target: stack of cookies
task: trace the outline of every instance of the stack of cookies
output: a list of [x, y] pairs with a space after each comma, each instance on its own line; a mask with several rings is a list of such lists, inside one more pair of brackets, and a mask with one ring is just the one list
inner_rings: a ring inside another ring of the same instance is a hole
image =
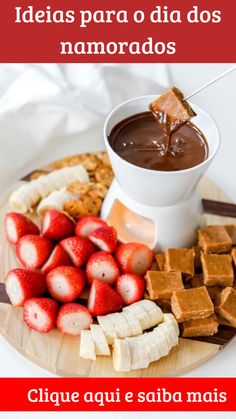
[[153, 300], [164, 310], [171, 310], [180, 324], [183, 337], [206, 336], [214, 335], [218, 330], [218, 325], [221, 324], [236, 327], [236, 285], [234, 277], [234, 271], [236, 267], [236, 225], [222, 226], [208, 226], [198, 231], [198, 245], [190, 249], [167, 249], [165, 253], [156, 253], [156, 261], [151, 270], [147, 272], [146, 277], [147, 291], [146, 298]]

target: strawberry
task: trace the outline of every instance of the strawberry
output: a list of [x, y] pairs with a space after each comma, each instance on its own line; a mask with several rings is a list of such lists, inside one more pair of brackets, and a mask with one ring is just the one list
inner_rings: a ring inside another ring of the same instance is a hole
[[35, 330], [39, 332], [46, 333], [55, 327], [56, 323], [56, 319], [58, 310], [58, 304], [54, 300], [47, 298], [31, 298], [25, 302], [24, 307], [24, 311], [23, 315], [24, 317], [24, 321], [28, 327]]
[[41, 231], [43, 236], [55, 241], [59, 241], [74, 234], [74, 224], [72, 220], [68, 216], [61, 212], [54, 209], [52, 209], [47, 211], [44, 215], [42, 219]]
[[91, 232], [88, 237], [100, 250], [105, 251], [109, 253], [113, 253], [116, 247], [117, 243], [117, 234], [116, 230], [112, 227], [111, 227], [105, 226], [107, 227], [100, 227]]
[[120, 274], [118, 266], [116, 261], [113, 256], [108, 253], [103, 251], [100, 251], [93, 254], [88, 261], [86, 267], [86, 273], [88, 281], [91, 284], [94, 279], [99, 279], [111, 285], [114, 285], [117, 279]]
[[34, 235], [26, 235], [19, 240], [16, 246], [16, 254], [18, 258], [25, 268], [34, 270], [34, 269], [38, 268], [44, 264], [48, 258], [51, 252], [53, 246], [51, 242], [45, 237], [38, 236]]
[[40, 232], [38, 227], [29, 219], [23, 215], [18, 213], [13, 212], [6, 214], [5, 221], [5, 229], [7, 238], [10, 243], [16, 244], [19, 240], [22, 237], [29, 234], [34, 235], [39, 235]]
[[93, 320], [87, 308], [77, 303], [66, 303], [68, 304], [63, 304], [59, 311], [56, 324], [61, 333], [76, 336], [80, 335], [81, 330], [88, 329]]
[[52, 297], [61, 302], [69, 302], [73, 301], [79, 297], [83, 290], [86, 282], [85, 273], [81, 270], [75, 267], [69, 266], [61, 266], [55, 268], [49, 272], [46, 278], [46, 282], [48, 290]]
[[17, 268], [9, 271], [6, 277], [5, 285], [6, 287], [6, 291], [9, 297], [12, 304], [16, 306], [23, 306], [26, 300], [33, 297], [38, 297], [44, 293], [46, 289], [46, 280], [45, 275], [39, 272], [35, 272], [21, 268]]
[[106, 283], [98, 279], [94, 279], [92, 283], [89, 295], [88, 302], [87, 306], [89, 311], [93, 316], [104, 315], [118, 311], [123, 305], [123, 301], [119, 294], [114, 290]]
[[120, 245], [116, 251], [115, 257], [122, 272], [125, 273], [134, 273], [138, 275], [145, 275], [146, 271], [151, 267], [153, 259], [153, 253], [150, 248], [146, 245], [141, 243], [130, 242], [130, 243]]
[[145, 283], [144, 279], [140, 276], [132, 273], [127, 273], [129, 274], [124, 274], [119, 277], [116, 284], [116, 289], [117, 293], [121, 296], [126, 305], [132, 304], [142, 299], [144, 294], [145, 288]]
[[56, 245], [48, 259], [42, 267], [41, 270], [42, 273], [46, 274], [53, 269], [59, 266], [69, 266], [73, 264], [70, 258], [63, 248], [58, 244], [59, 245]]
[[99, 218], [99, 217], [88, 215], [82, 216], [76, 224], [75, 230], [75, 234], [79, 236], [86, 237], [96, 229], [103, 226], [107, 226], [106, 222]]
[[86, 263], [89, 258], [95, 251], [95, 249], [92, 243], [87, 239], [83, 237], [79, 237], [76, 236], [67, 238], [60, 242], [60, 244], [70, 257], [75, 266], [80, 267]]

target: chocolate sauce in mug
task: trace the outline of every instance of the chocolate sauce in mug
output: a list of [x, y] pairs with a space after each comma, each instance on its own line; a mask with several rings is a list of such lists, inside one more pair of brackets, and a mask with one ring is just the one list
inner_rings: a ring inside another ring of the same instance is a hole
[[111, 146], [118, 155], [125, 160], [137, 166], [149, 169], [163, 171], [177, 171], [193, 167], [204, 161], [208, 156], [208, 145], [204, 135], [193, 123], [188, 122], [178, 128], [171, 136], [171, 142], [166, 153], [166, 140], [161, 127], [154, 118], [151, 112], [145, 112], [133, 115], [123, 120], [113, 127], [108, 139]]

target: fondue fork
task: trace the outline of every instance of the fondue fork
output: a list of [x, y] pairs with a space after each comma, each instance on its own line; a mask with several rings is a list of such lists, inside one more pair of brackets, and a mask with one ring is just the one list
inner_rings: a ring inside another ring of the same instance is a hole
[[230, 73], [236, 70], [236, 65], [235, 65], [213, 79], [209, 82], [205, 84], [199, 88], [190, 93], [189, 95], [185, 96], [183, 100], [185, 100], [185, 101], [191, 98], [195, 95], [203, 90], [216, 82]]

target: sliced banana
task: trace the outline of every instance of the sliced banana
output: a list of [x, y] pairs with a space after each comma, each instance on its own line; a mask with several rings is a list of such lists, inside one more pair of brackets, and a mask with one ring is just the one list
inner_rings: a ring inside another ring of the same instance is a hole
[[166, 336], [166, 332], [161, 329], [158, 327], [154, 332], [156, 336], [155, 336], [158, 340], [160, 352], [161, 353], [161, 357], [166, 356], [169, 352], [171, 348], [171, 346], [169, 343], [169, 339], [167, 340]]
[[178, 337], [179, 335], [179, 328], [178, 323], [176, 319], [172, 313], [163, 313], [163, 322], [168, 323], [172, 323], [175, 328], [177, 335]]
[[149, 326], [150, 328], [155, 326], [159, 324], [163, 321], [163, 315], [162, 311], [153, 301], [147, 300], [142, 300], [139, 302], [141, 307], [146, 311], [149, 317]]
[[105, 335], [100, 325], [95, 324], [91, 324], [90, 327], [91, 332], [93, 341], [94, 341], [95, 347], [95, 351], [96, 355], [102, 355], [106, 356], [110, 355], [110, 349], [107, 342]]
[[61, 188], [61, 189], [51, 192], [46, 198], [42, 199], [37, 208], [37, 211], [38, 215], [43, 215], [43, 213], [50, 209], [55, 209], [61, 211], [63, 210], [64, 206], [64, 205], [67, 201], [76, 199], [79, 197], [78, 196], [72, 193], [65, 188]]
[[150, 320], [148, 315], [146, 311], [140, 306], [135, 304], [128, 306], [123, 308], [123, 312], [130, 312], [136, 317], [139, 322], [142, 329], [143, 330], [150, 328]]
[[135, 338], [128, 338], [124, 339], [127, 341], [129, 347], [131, 358], [131, 368], [132, 370], [137, 369], [147, 368], [149, 365], [149, 357], [148, 352], [146, 347], [139, 339], [134, 337]]
[[80, 336], [80, 357], [84, 358], [85, 359], [96, 360], [95, 346], [94, 343], [91, 331], [89, 330], [82, 330]]
[[15, 191], [11, 195], [9, 201], [10, 206], [12, 209], [22, 213], [26, 213], [26, 212], [31, 210], [33, 206], [37, 204], [39, 200], [45, 198], [47, 195], [55, 190], [65, 187], [70, 183], [75, 181], [79, 181], [85, 183], [89, 183], [89, 178], [88, 173], [85, 168], [81, 165], [78, 165], [70, 167], [66, 167], [52, 172], [39, 178], [23, 184]]
[[167, 322], [159, 325], [155, 330], [163, 330], [165, 334], [166, 338], [167, 341], [170, 347], [171, 348], [177, 344], [178, 342], [178, 336], [175, 329], [174, 325], [171, 323], [167, 323]]
[[129, 346], [126, 340], [124, 339], [116, 339], [114, 340], [113, 353], [113, 361], [114, 369], [119, 372], [124, 371], [130, 371], [131, 369], [131, 358]]
[[138, 320], [132, 312], [127, 310], [124, 310], [123, 313], [124, 317], [125, 317], [128, 323], [129, 329], [129, 337], [138, 336], [142, 334], [142, 328], [139, 321]]
[[118, 337], [114, 328], [113, 324], [106, 314], [105, 316], [97, 316], [97, 318], [98, 322], [102, 329], [105, 335], [108, 345], [112, 345], [114, 342], [114, 340], [118, 338]]
[[130, 331], [129, 324], [123, 313], [114, 313], [107, 315], [107, 316], [112, 323], [118, 338], [124, 338], [130, 336]]

